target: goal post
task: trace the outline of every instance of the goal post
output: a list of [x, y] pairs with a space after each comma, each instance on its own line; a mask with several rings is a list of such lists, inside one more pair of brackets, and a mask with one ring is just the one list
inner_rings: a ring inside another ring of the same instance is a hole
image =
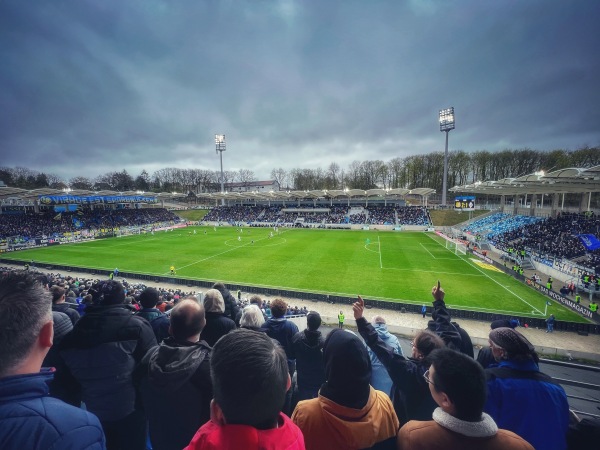
[[457, 255], [466, 255], [467, 251], [467, 249], [466, 245], [460, 242], [455, 241], [451, 240], [446, 240], [445, 243], [446, 249]]

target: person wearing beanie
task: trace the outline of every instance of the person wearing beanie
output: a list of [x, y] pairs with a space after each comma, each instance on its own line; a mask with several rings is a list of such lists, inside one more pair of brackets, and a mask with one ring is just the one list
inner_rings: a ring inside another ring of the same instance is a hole
[[146, 441], [146, 416], [140, 405], [138, 394], [133, 382], [134, 370], [148, 350], [157, 345], [154, 333], [149, 323], [141, 317], [132, 314], [125, 304], [125, 293], [123, 285], [119, 281], [110, 280], [99, 283], [93, 291], [94, 304], [86, 308], [86, 313], [59, 345], [59, 354], [82, 390], [82, 398], [86, 405], [87, 410], [98, 416], [105, 432], [108, 449], [122, 448], [144, 450]]
[[[484, 347], [479, 350], [476, 360], [484, 369], [497, 364], [492, 351], [491, 347], [487, 346], [489, 347]], [[490, 326], [491, 330], [502, 327], [506, 327], [515, 328], [518, 322], [506, 319], [499, 319], [491, 322]]]
[[500, 327], [489, 332], [489, 344], [498, 366], [486, 369], [488, 396], [484, 410], [492, 417], [499, 427], [512, 431], [525, 439], [536, 449], [553, 450], [565, 450], [567, 446], [566, 437], [569, 424], [569, 406], [565, 392], [562, 387], [547, 375], [540, 372], [538, 365], [539, 357], [534, 347], [525, 336], [510, 327]]
[[320, 331], [318, 330], [321, 325], [321, 317], [319, 313], [315, 311], [310, 311], [306, 317], [307, 323], [307, 328], [295, 334], [292, 339], [292, 345], [296, 359], [297, 381], [297, 401], [315, 398], [318, 396], [319, 389], [325, 380], [325, 375], [323, 357], [322, 351], [324, 340]]
[[335, 329], [330, 332], [325, 341], [323, 349], [326, 380], [320, 390], [317, 398], [299, 402], [292, 415], [292, 420], [302, 431], [307, 449], [345, 450], [373, 448], [395, 448], [396, 435], [399, 429], [399, 423], [389, 396], [370, 387], [371, 369], [370, 360], [365, 347], [361, 340], [354, 333], [340, 329]]
[[203, 305], [205, 309], [206, 320], [206, 324], [201, 334], [201, 340], [205, 341], [211, 348], [223, 336], [236, 328], [235, 322], [224, 314], [225, 310], [225, 303], [222, 295], [220, 291], [216, 289], [210, 289], [204, 294], [203, 301]]

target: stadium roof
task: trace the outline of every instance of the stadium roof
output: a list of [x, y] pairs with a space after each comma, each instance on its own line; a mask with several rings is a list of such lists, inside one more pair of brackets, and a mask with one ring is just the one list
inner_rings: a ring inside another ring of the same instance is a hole
[[357, 189], [337, 190], [275, 191], [263, 192], [251, 191], [245, 192], [203, 193], [197, 194], [197, 197], [209, 200], [218, 200], [222, 199], [231, 200], [244, 200], [248, 199], [263, 200], [283, 200], [316, 199], [320, 198], [329, 199], [363, 197], [369, 198], [374, 197], [394, 198], [403, 197], [410, 194], [423, 196], [427, 196], [435, 193], [435, 189], [421, 188], [411, 190], [398, 188], [396, 189], [375, 189], [365, 190]]
[[588, 169], [580, 168], [566, 168], [547, 173], [536, 173], [515, 178], [507, 178], [495, 181], [478, 182], [461, 186], [455, 186], [448, 190], [457, 193], [477, 193], [497, 195], [542, 194], [600, 192], [600, 165]]
[[[435, 193], [435, 189], [419, 188], [412, 190], [397, 188], [395, 189], [374, 189], [366, 190], [356, 189], [334, 190], [310, 190], [272, 191], [263, 192], [253, 191], [244, 192], [206, 193], [197, 194], [196, 197], [211, 200], [218, 200], [222, 199], [231, 200], [288, 200], [325, 198], [332, 199], [340, 197], [346, 198], [363, 197], [369, 198], [373, 197], [396, 198], [411, 195], [428, 196]], [[84, 190], [71, 190], [67, 191], [60, 189], [43, 188], [41, 189], [29, 190], [4, 186], [0, 188], [0, 199], [36, 200], [41, 196], [60, 196], [64, 195], [77, 196], [134, 196], [143, 195], [161, 200], [168, 200], [187, 197], [186, 193], [166, 192], [156, 193], [150, 192], [128, 191], [122, 192], [107, 190], [98, 191]]]

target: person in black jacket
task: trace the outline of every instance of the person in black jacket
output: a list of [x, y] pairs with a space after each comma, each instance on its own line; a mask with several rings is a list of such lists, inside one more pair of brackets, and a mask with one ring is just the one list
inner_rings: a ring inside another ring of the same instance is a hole
[[65, 289], [57, 285], [53, 285], [50, 289], [52, 296], [52, 310], [63, 313], [67, 315], [71, 321], [74, 326], [80, 318], [80, 314], [74, 309], [69, 306], [66, 302]]
[[143, 402], [149, 422], [150, 439], [154, 450], [180, 450], [188, 444], [198, 428], [210, 419], [210, 403], [213, 396], [210, 374], [210, 357], [211, 349], [208, 344], [200, 339], [201, 332], [206, 323], [204, 307], [193, 297], [186, 297], [174, 306], [170, 315], [171, 325], [170, 330], [171, 336], [158, 346], [150, 350], [142, 360], [139, 372], [141, 378], [140, 387]]
[[224, 310], [224, 315], [232, 320], [236, 323], [236, 326], [239, 326], [239, 321], [241, 317], [241, 313], [236, 300], [227, 287], [221, 282], [218, 282], [213, 285], [212, 289], [218, 290], [221, 294], [225, 305]]
[[321, 317], [317, 311], [310, 311], [307, 316], [307, 328], [295, 334], [292, 339], [292, 345], [296, 360], [297, 384], [297, 401], [311, 399], [317, 397], [321, 386], [325, 381], [325, 370], [322, 351], [324, 340], [320, 331], [318, 331], [321, 324]]
[[[428, 329], [440, 337], [449, 348], [468, 354], [473, 357], [472, 343], [470, 350], [468, 348], [470, 338], [466, 332], [461, 329], [463, 334], [451, 321], [451, 317], [449, 312], [446, 308], [444, 300], [445, 296], [445, 292], [440, 286], [440, 282], [438, 279], [437, 286], [432, 287], [432, 295], [434, 299], [433, 304], [432, 320], [428, 324]], [[468, 342], [463, 343], [462, 338], [464, 333], [468, 339]]]
[[160, 344], [163, 340], [169, 337], [169, 317], [155, 307], [160, 299], [160, 295], [157, 289], [150, 287], [148, 287], [141, 292], [138, 298], [142, 308], [137, 312], [135, 314], [145, 319], [150, 323], [158, 343]]
[[201, 339], [205, 341], [212, 347], [223, 336], [232, 330], [236, 329], [236, 323], [224, 314], [225, 306], [223, 298], [220, 292], [216, 289], [209, 289], [205, 294], [203, 300], [203, 305], [205, 309], [206, 320], [206, 324], [201, 334]]
[[105, 432], [108, 450], [119, 449], [144, 450], [146, 441], [146, 417], [138, 402], [137, 393], [133, 383], [134, 370], [148, 350], [157, 345], [155, 336], [149, 323], [141, 317], [135, 315], [124, 305], [125, 295], [121, 282], [110, 280], [101, 283], [93, 290], [95, 297], [94, 305], [87, 308], [85, 316], [78, 321], [73, 330], [64, 338], [59, 347], [59, 352], [70, 372], [82, 388], [82, 396], [88, 410], [98, 416]]
[[402, 425], [410, 420], [429, 420], [433, 411], [437, 406], [430, 393], [428, 385], [423, 376], [430, 366], [427, 356], [435, 349], [444, 347], [444, 341], [437, 335], [427, 330], [419, 331], [411, 343], [412, 349], [412, 356], [408, 358], [398, 354], [390, 347], [385, 344], [374, 328], [363, 316], [365, 306], [362, 297], [358, 296], [358, 301], [353, 304], [353, 311], [359, 333], [387, 370], [393, 383], [391, 396], [395, 411]]

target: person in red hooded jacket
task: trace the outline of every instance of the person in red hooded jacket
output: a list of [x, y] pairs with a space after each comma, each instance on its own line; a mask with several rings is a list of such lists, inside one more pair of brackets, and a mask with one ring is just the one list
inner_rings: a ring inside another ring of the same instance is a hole
[[290, 388], [291, 382], [289, 375], [286, 355], [282, 347], [264, 333], [246, 329], [240, 329], [231, 332], [220, 338], [213, 348], [210, 363], [213, 388], [213, 399], [211, 403], [211, 419], [197, 431], [186, 450], [212, 449], [227, 450], [250, 449], [273, 450], [304, 450], [305, 446], [302, 432], [287, 416], [280, 412], [284, 404], [286, 392]]

